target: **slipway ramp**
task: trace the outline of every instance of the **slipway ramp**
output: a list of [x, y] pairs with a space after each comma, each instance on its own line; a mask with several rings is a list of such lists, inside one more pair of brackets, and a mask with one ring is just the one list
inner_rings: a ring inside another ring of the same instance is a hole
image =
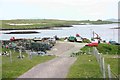
[[63, 42], [57, 42], [57, 43], [53, 48], [52, 50], [47, 53], [49, 54], [53, 54], [57, 56], [57, 57], [47, 62], [42, 63], [35, 66], [31, 69], [22, 75], [18, 77], [20, 78], [66, 78], [68, 72], [71, 65], [75, 62], [77, 58], [75, 57], [70, 57], [70, 54], [74, 52], [78, 52], [80, 49], [81, 48], [85, 46], [85, 43], [79, 43]]

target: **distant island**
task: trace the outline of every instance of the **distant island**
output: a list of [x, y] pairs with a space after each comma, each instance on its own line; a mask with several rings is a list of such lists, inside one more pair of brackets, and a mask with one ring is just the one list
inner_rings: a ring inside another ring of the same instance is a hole
[[109, 19], [105, 20], [107, 21], [116, 22], [120, 22], [120, 19], [111, 18]]
[[8, 32], [3, 34], [30, 34], [35, 33], [39, 33], [41, 32], [33, 31], [17, 31], [13, 32]]
[[113, 27], [115, 28], [111, 28], [114, 29], [120, 29], [120, 27]]
[[18, 30], [22, 29], [20, 30], [35, 29], [50, 29], [54, 27], [72, 27], [72, 25], [81, 25], [96, 24], [109, 24], [114, 23], [116, 22], [108, 21], [104, 21], [99, 19], [95, 21], [85, 20], [78, 21], [72, 20], [65, 20], [51, 19], [15, 19], [13, 20], [0, 20], [1, 23], [2, 21], [2, 24], [0, 24], [1, 28], [2, 26], [1, 30]]

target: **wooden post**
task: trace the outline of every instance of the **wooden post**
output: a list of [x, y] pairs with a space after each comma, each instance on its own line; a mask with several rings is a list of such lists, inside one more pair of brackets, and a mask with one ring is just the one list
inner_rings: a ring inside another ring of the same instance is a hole
[[111, 74], [110, 65], [108, 63], [108, 76], [109, 80], [111, 80], [112, 76], [111, 78]]
[[10, 61], [12, 64], [12, 52], [10, 51], [9, 50], [10, 54]]
[[28, 60], [29, 58], [29, 51], [26, 50], [26, 52], [28, 55]]
[[102, 73], [102, 59], [101, 54], [99, 54], [100, 56], [100, 63], [99, 63], [101, 71]]
[[22, 59], [22, 55], [21, 52], [22, 52], [20, 48], [19, 53], [20, 59]]
[[94, 46], [92, 49], [92, 53], [94, 56]]
[[98, 54], [99, 64], [101, 63], [101, 54], [100, 53]]
[[105, 72], [105, 67], [104, 56], [102, 59], [103, 66], [102, 64], [103, 68], [103, 78], [106, 78], [106, 73], [105, 75], [106, 70]]
[[33, 53], [29, 52], [29, 59], [32, 59], [32, 54]]
[[89, 50], [89, 54], [91, 54], [90, 51], [90, 47]]
[[15, 48], [13, 48], [14, 50], [14, 54], [15, 52]]

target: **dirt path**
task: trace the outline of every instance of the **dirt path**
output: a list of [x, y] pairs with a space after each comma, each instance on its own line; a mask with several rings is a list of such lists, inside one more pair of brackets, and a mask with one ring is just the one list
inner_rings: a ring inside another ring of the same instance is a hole
[[86, 44], [82, 43], [78, 43], [62, 42], [57, 42], [57, 43], [50, 52], [47, 53], [49, 54], [53, 54], [57, 56], [56, 58], [47, 62], [39, 64], [31, 69], [27, 72], [20, 76], [19, 78], [65, 78], [67, 75], [68, 71], [70, 67], [75, 61], [77, 58], [73, 57], [70, 57], [70, 55], [72, 52], [76, 52]]

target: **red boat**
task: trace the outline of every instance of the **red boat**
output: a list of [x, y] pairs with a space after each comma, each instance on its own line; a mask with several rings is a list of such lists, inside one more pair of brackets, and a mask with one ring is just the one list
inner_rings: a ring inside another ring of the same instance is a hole
[[98, 43], [88, 43], [90, 44], [86, 44], [85, 46], [96, 47], [98, 46]]

